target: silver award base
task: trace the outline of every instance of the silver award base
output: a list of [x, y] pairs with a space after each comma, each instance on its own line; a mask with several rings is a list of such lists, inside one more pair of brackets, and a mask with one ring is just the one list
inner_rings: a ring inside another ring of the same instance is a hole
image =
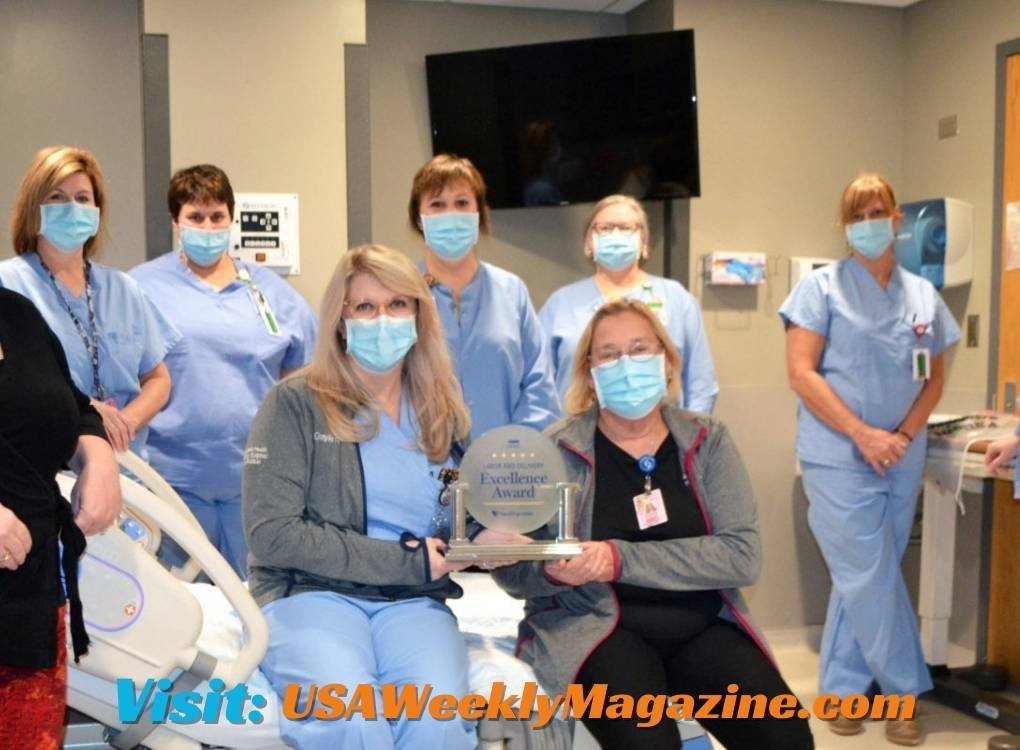
[[466, 535], [466, 509], [464, 500], [468, 487], [459, 483], [454, 489], [453, 514], [453, 531], [445, 557], [452, 562], [528, 561], [571, 558], [582, 553], [580, 541], [571, 535], [574, 513], [574, 499], [579, 486], [572, 483], [557, 483], [556, 488], [559, 495], [559, 506], [557, 516], [557, 539], [526, 543], [478, 544], [471, 542]]

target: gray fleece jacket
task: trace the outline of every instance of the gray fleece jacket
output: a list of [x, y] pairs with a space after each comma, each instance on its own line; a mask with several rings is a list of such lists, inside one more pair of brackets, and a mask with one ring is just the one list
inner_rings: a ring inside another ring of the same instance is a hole
[[[755, 501], [747, 472], [724, 425], [708, 417], [665, 405], [661, 412], [679, 448], [682, 465], [677, 467], [688, 479], [708, 529], [708, 535], [657, 542], [612, 541], [617, 582], [672, 591], [718, 589], [723, 603], [719, 616], [738, 623], [768, 656], [764, 640], [751, 625], [737, 587], [753, 584], [760, 572], [761, 554]], [[545, 575], [541, 562], [526, 562], [495, 570], [492, 577], [511, 595], [526, 600], [526, 615], [519, 627], [518, 656], [532, 665], [544, 689], [553, 694], [563, 692], [575, 679], [586, 658], [614, 631], [620, 617], [620, 605], [610, 584], [595, 582], [576, 587], [559, 583]], [[570, 482], [577, 482], [582, 488], [575, 514], [575, 536], [590, 541], [594, 492], [594, 444], [598, 410], [593, 406], [589, 411], [553, 425], [545, 432], [556, 441], [566, 462]], [[555, 536], [554, 520], [537, 536]]]
[[307, 591], [327, 590], [368, 599], [389, 600], [426, 596], [441, 599], [462, 596], [462, 590], [446, 576], [434, 582], [431, 578], [425, 544], [415, 547], [409, 533], [399, 543], [365, 536], [367, 514], [359, 444], [340, 440], [331, 433], [317, 401], [302, 375], [274, 385], [259, 409], [249, 435], [242, 478], [244, 528], [249, 546], [249, 589], [260, 606], [279, 598]]

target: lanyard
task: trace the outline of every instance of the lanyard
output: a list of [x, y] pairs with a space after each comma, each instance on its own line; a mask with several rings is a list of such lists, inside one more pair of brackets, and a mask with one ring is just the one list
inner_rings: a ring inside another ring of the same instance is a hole
[[645, 494], [650, 493], [652, 488], [651, 475], [657, 467], [657, 459], [652, 454], [644, 454], [638, 460], [638, 467], [645, 474], [644, 488]]
[[37, 255], [41, 266], [46, 271], [57, 294], [72, 321], [91, 361], [93, 376], [93, 396], [103, 402], [109, 397], [100, 380], [99, 367], [99, 354], [98, 335], [95, 317], [92, 291], [90, 279], [91, 271], [91, 264], [88, 260], [84, 260], [85, 295], [89, 329], [87, 333], [85, 327], [73, 311], [67, 298], [60, 287], [55, 276], [45, 263], [41, 256]]
[[263, 321], [268, 332], [272, 335], [280, 335], [280, 328], [267, 299], [264, 294], [258, 287], [253, 280], [249, 272], [246, 268], [239, 268], [237, 272], [238, 279], [247, 286], [259, 316]]

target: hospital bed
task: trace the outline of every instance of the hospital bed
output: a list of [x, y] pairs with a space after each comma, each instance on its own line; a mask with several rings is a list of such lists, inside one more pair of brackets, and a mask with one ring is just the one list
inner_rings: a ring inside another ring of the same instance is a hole
[[[258, 668], [268, 643], [268, 628], [263, 615], [243, 583], [209, 541], [185, 504], [157, 473], [131, 453], [121, 456], [122, 467], [132, 475], [120, 477], [125, 509], [118, 526], [89, 539], [88, 553], [82, 559], [79, 576], [85, 621], [93, 646], [78, 664], [68, 663], [68, 706], [107, 727], [104, 738], [114, 748], [146, 747], [155, 750], [196, 750], [211, 747], [275, 750], [286, 747], [279, 736], [279, 700]], [[493, 681], [504, 681], [509, 692], [519, 692], [524, 683], [535, 679], [529, 667], [512, 656], [513, 639], [523, 606], [500, 591], [486, 574], [462, 574], [458, 577], [468, 591], [464, 599], [451, 602], [470, 650], [470, 691], [488, 694]], [[230, 724], [221, 717], [218, 723], [150, 723], [147, 710], [136, 725], [119, 721], [116, 679], [131, 678], [140, 687], [149, 679], [174, 679], [173, 691], [194, 690], [206, 696], [210, 680], [222, 679], [224, 692], [240, 682], [267, 699], [261, 723]], [[525, 722], [501, 720], [478, 723], [480, 750], [569, 750], [573, 727], [561, 719], [538, 731]], [[175, 540], [189, 559], [168, 569], [155, 557], [165, 535]], [[57, 475], [62, 493], [69, 497], [74, 477]], [[66, 747], [107, 747], [103, 743], [84, 745], [68, 741]], [[193, 582], [202, 571], [213, 584]]]

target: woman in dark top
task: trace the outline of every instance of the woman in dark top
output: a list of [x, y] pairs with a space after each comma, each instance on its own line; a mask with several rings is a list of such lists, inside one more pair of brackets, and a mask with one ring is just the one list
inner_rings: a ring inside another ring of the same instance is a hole
[[[58, 748], [60, 744], [66, 695], [64, 600], [59, 568], [63, 569], [70, 609], [70, 624], [75, 660], [88, 646], [77, 589], [77, 561], [85, 547], [84, 535], [105, 530], [116, 518], [121, 503], [117, 464], [106, 438], [101, 417], [72, 383], [62, 348], [32, 303], [14, 292], [0, 290], [0, 718], [0, 747]], [[67, 464], [79, 474], [73, 494], [78, 513], [60, 495], [54, 474]], [[62, 559], [58, 550], [58, 539], [63, 546]]]
[[[545, 690], [555, 695], [574, 682], [588, 689], [606, 683], [608, 695], [727, 695], [733, 683], [741, 695], [779, 696], [790, 692], [748, 618], [737, 587], [753, 584], [760, 570], [760, 546], [755, 504], [747, 472], [724, 426], [711, 418], [676, 408], [681, 364], [667, 332], [654, 313], [640, 301], [623, 299], [603, 305], [595, 314], [579, 341], [565, 407], [571, 416], [549, 430], [567, 464], [568, 479], [581, 485], [573, 532], [582, 542], [583, 553], [568, 561], [524, 562], [494, 572], [493, 576], [510, 594], [527, 599], [527, 616], [520, 626], [519, 655], [532, 665]], [[795, 750], [814, 747], [806, 718], [705, 719], [700, 722], [724, 747]], [[603, 748], [675, 749], [681, 745], [677, 724], [667, 717], [652, 727], [637, 715], [618, 719], [586, 717], [582, 720]]]

